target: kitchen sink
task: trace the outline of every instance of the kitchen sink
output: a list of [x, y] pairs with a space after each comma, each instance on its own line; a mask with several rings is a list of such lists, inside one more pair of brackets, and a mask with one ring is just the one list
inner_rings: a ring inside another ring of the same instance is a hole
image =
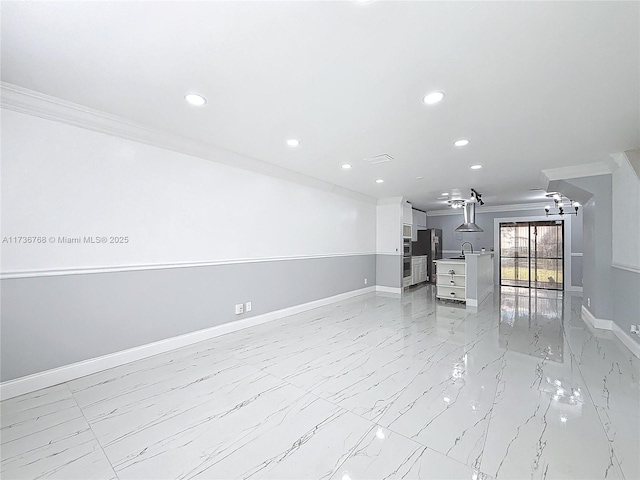
[[459, 256], [453, 257], [449, 257], [449, 259], [465, 259], [465, 256], [463, 255]]

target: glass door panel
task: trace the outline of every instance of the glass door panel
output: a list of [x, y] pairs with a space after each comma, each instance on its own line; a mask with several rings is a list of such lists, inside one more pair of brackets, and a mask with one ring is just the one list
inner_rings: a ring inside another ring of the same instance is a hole
[[532, 274], [536, 274], [532, 281], [532, 287], [539, 288], [562, 290], [563, 282], [562, 261], [555, 259], [542, 259], [538, 258], [532, 266]]
[[536, 222], [500, 223], [500, 284], [504, 286], [541, 288], [559, 290], [563, 290], [563, 222], [550, 221]]

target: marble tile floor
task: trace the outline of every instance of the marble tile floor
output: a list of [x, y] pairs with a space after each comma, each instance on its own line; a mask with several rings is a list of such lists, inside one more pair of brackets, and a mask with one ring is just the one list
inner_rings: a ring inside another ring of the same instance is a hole
[[420, 286], [401, 295], [369, 294], [319, 308], [1, 402], [1, 478], [6, 479], [31, 478], [88, 479], [228, 479], [243, 478], [351, 480], [393, 478], [453, 479], [640, 479], [640, 362], [609, 332], [592, 330], [580, 317], [581, 297], [574, 294], [503, 287], [477, 309], [435, 300], [432, 286]]

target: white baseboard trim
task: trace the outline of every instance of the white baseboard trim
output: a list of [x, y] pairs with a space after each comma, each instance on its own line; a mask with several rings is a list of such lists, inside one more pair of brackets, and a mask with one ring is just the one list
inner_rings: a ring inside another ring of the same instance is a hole
[[613, 332], [618, 338], [631, 352], [634, 355], [638, 358], [640, 358], [640, 344], [633, 340], [629, 333], [625, 332], [613, 321]]
[[582, 304], [582, 318], [589, 323], [592, 327], [607, 330], [612, 330], [613, 321], [606, 319], [600, 319], [596, 317]]
[[391, 293], [398, 294], [402, 294], [404, 288], [396, 287], [379, 286], [379, 285], [374, 288], [378, 292]]
[[632, 354], [639, 358], [640, 358], [640, 344], [632, 339], [629, 334], [623, 331], [616, 323], [611, 320], [602, 319], [596, 318], [583, 304], [582, 309], [582, 318], [594, 328], [602, 329], [612, 331], [617, 338], [630, 350]]
[[267, 313], [166, 339], [64, 366], [1, 383], [0, 384], [0, 399], [3, 400], [49, 387], [88, 375], [197, 343], [229, 333], [258, 325], [357, 296], [377, 291], [388, 291], [377, 289], [386, 287], [369, 286], [365, 288], [352, 291]]

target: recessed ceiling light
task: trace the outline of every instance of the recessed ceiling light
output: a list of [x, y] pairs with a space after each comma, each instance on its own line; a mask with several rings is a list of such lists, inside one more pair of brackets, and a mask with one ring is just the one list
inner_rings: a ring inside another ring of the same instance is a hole
[[441, 193], [441, 196], [448, 196], [449, 194], [448, 192], [445, 192]]
[[482, 165], [478, 164], [474, 165], [473, 164], [470, 168], [475, 170], [483, 168], [482, 167]]
[[377, 178], [376, 183], [380, 184], [384, 182], [384, 180], [382, 179], [378, 179]]
[[454, 144], [456, 147], [460, 147], [468, 145], [471, 142], [467, 139], [462, 139], [455, 141]]
[[185, 100], [190, 104], [196, 106], [202, 106], [206, 104], [207, 102], [206, 98], [200, 95], [191, 93], [193, 94], [189, 94], [185, 95]]
[[297, 139], [288, 139], [286, 142], [287, 145], [291, 147], [296, 147], [300, 145], [300, 141]]
[[436, 92], [432, 92], [424, 96], [423, 101], [426, 104], [431, 105], [439, 102], [443, 99], [445, 95], [443, 92], [437, 91]]
[[417, 176], [416, 178], [417, 180], [421, 180], [425, 177], [421, 176]]
[[342, 170], [343, 169], [347, 170], [352, 168], [352, 165], [348, 164], [343, 164], [342, 166]]

